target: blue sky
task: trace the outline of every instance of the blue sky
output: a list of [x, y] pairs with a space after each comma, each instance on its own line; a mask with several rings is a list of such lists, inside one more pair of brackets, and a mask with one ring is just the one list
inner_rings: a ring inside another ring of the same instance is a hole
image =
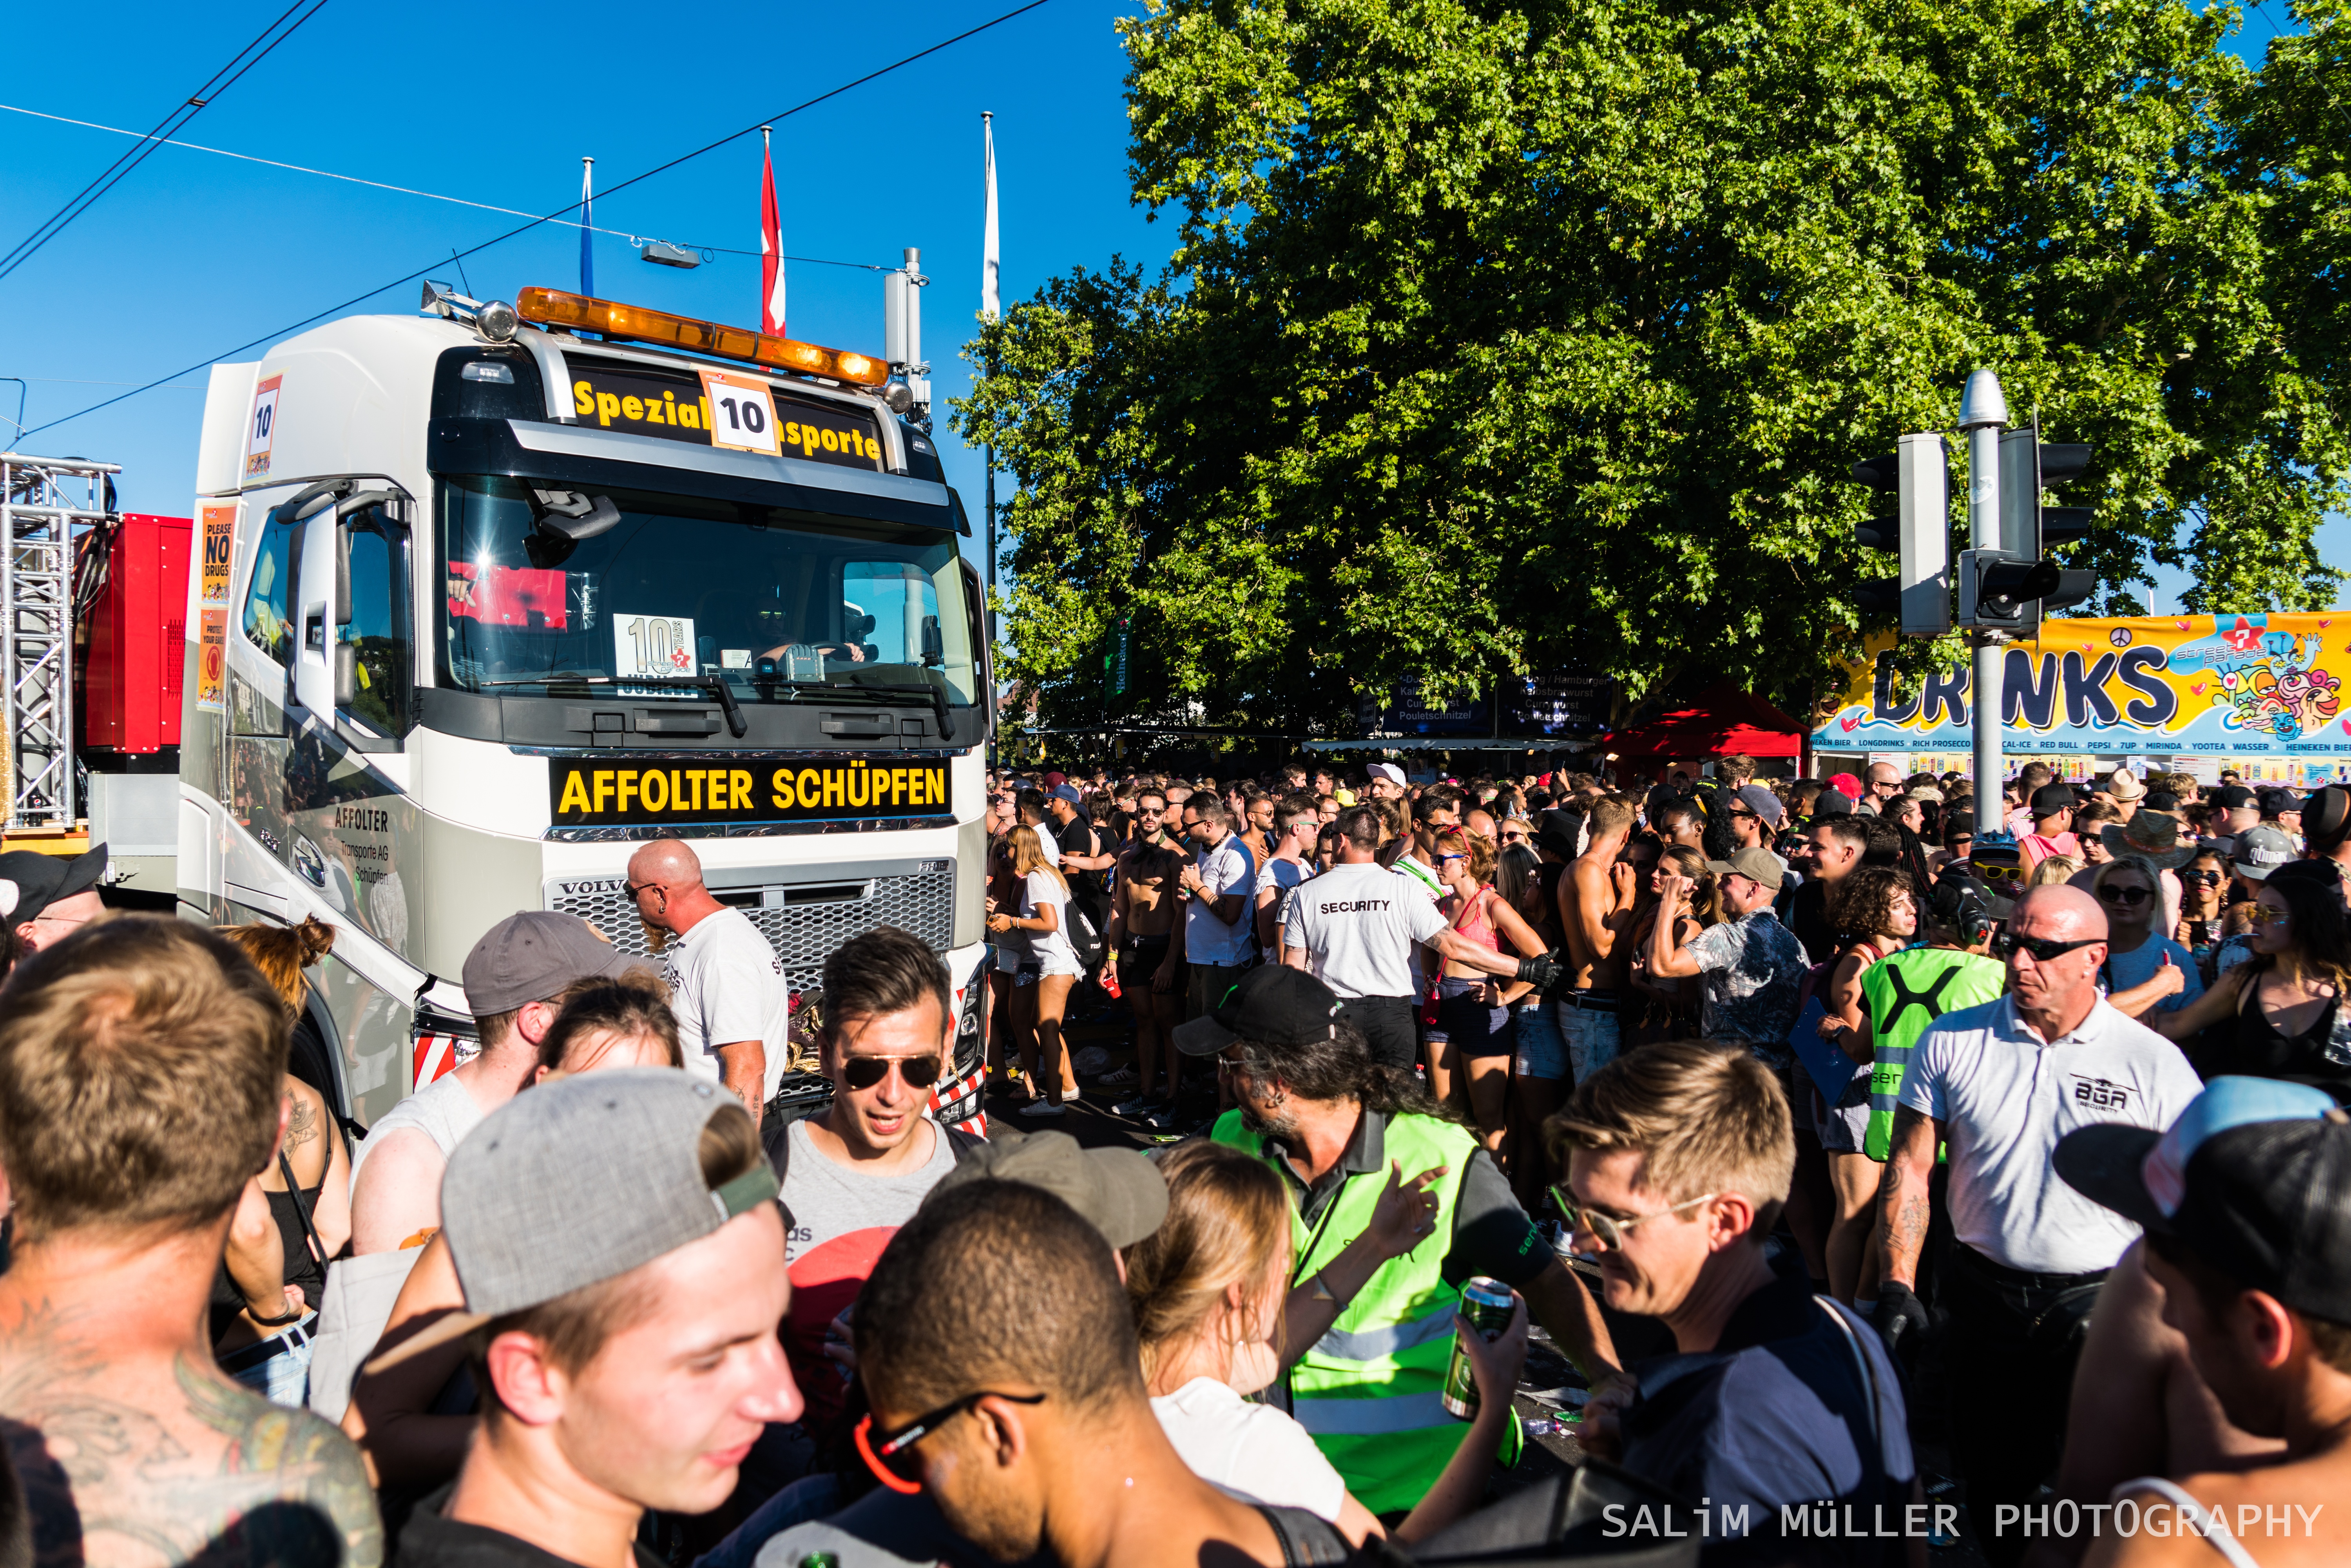
[[[576, 200], [585, 155], [601, 189], [1011, 9], [1019, 0], [813, 7], [704, 0], [694, 6], [487, 5], [447, 14], [335, 0], [179, 133], [184, 141], [537, 214]], [[1123, 61], [1106, 0], [1050, 0], [1045, 6], [775, 126], [778, 189], [788, 255], [896, 266], [905, 246], [920, 246], [925, 274], [925, 342], [941, 406], [969, 385], [956, 353], [979, 307], [983, 109], [996, 113], [1004, 298], [1018, 299], [1075, 263], [1099, 267], [1114, 252], [1164, 256], [1166, 241], [1126, 200]], [[507, 216], [167, 145], [1, 285], [0, 374], [27, 378], [25, 423], [34, 427], [212, 357], [417, 268], [460, 285], [451, 255], [517, 225]], [[47, 64], [0, 90], [0, 103], [145, 131], [283, 9], [284, 0], [177, 7], [135, 0], [114, 7], [30, 7], [11, 20], [12, 57]], [[688, 272], [644, 263], [623, 237], [596, 235], [596, 281], [601, 296], [729, 322], [758, 322], [760, 142], [755, 134], [596, 204], [599, 226], [736, 251]], [[126, 510], [189, 512], [204, 371], [21, 441], [21, 450], [120, 462]], [[128, 138], [0, 110], [0, 248], [13, 245], [131, 143]], [[883, 285], [878, 272], [800, 263], [788, 269], [791, 335], [878, 354], [883, 347]], [[461, 292], [510, 299], [526, 284], [578, 287], [578, 231], [550, 225], [463, 260]], [[977, 511], [983, 468], [940, 419], [948, 476]], [[402, 281], [353, 311], [411, 312], [421, 286]], [[16, 385], [0, 382], [0, 416], [16, 417]]]
[[[692, 6], [482, 5], [445, 15], [335, 0], [179, 132], [185, 141], [538, 214], [577, 199], [582, 156], [594, 156], [600, 190], [1001, 14], [1019, 0], [826, 8], [707, 0]], [[168, 145], [1, 284], [0, 375], [26, 377], [25, 423], [36, 428], [184, 366], [196, 365], [419, 267], [478, 297], [511, 298], [522, 285], [578, 286], [577, 231], [549, 225], [455, 264], [445, 258], [517, 225], [506, 215]], [[1023, 298], [1050, 276], [1122, 254], [1155, 264], [1173, 236], [1128, 203], [1123, 56], [1113, 26], [1133, 0], [1050, 0], [1042, 7], [776, 125], [778, 184], [789, 255], [894, 266], [907, 245], [923, 249], [925, 343], [941, 409], [969, 384], [956, 352], [977, 309], [981, 236], [980, 111], [996, 113], [1005, 300]], [[175, 7], [132, 0], [97, 10], [31, 6], [11, 18], [12, 57], [44, 63], [0, 90], [10, 106], [143, 132], [281, 11], [276, 0]], [[690, 272], [644, 264], [625, 238], [596, 236], [600, 295], [735, 323], [757, 321], [759, 150], [753, 135], [597, 203], [598, 225], [680, 243], [735, 249]], [[205, 371], [198, 369], [159, 389], [9, 444], [120, 463], [125, 509], [188, 513]], [[12, 245], [131, 143], [125, 137], [0, 110], [0, 246]], [[882, 282], [873, 271], [798, 262], [788, 272], [792, 336], [869, 352], [882, 349]], [[983, 466], [940, 419], [947, 476], [977, 511]], [[2255, 60], [2283, 16], [2284, 0], [2265, 0], [2237, 40]], [[403, 280], [352, 309], [409, 312], [419, 285]], [[2351, 559], [2351, 523], [2337, 517], [2322, 535], [2329, 560]], [[2179, 577], [2159, 580], [2158, 608], [2176, 608]], [[15, 417], [15, 384], [0, 382], [0, 417]]]

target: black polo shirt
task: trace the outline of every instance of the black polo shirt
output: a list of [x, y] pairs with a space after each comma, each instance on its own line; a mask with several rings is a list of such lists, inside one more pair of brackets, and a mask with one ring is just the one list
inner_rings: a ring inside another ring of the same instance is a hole
[[[416, 1504], [402, 1531], [391, 1568], [583, 1568], [575, 1561], [552, 1554], [525, 1539], [486, 1526], [447, 1519], [443, 1513], [456, 1483], [452, 1481]], [[632, 1543], [636, 1568], [667, 1568], [666, 1564], [640, 1543]]]
[[[1491, 1277], [1515, 1288], [1528, 1283], [1557, 1260], [1520, 1206], [1508, 1183], [1483, 1149], [1478, 1149], [1463, 1169], [1453, 1171], [1447, 1178], [1458, 1184], [1451, 1247], [1442, 1265], [1442, 1277], [1452, 1286], [1476, 1276]], [[1311, 1186], [1299, 1176], [1280, 1139], [1269, 1136], [1264, 1140], [1267, 1152], [1283, 1156], [1270, 1163], [1281, 1175], [1306, 1225], [1311, 1230], [1348, 1180], [1386, 1181], [1388, 1166], [1384, 1138], [1387, 1117], [1368, 1108], [1361, 1112], [1354, 1133], [1336, 1166]], [[1419, 1173], [1406, 1169], [1406, 1180]]]

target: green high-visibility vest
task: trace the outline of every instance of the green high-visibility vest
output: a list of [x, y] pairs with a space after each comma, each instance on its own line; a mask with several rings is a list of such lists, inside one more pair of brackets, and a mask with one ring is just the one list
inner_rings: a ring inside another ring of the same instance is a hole
[[[1439, 1204], [1429, 1236], [1414, 1250], [1384, 1263], [1286, 1375], [1292, 1414], [1342, 1475], [1353, 1495], [1374, 1514], [1411, 1509], [1422, 1500], [1450, 1461], [1468, 1427], [1440, 1404], [1443, 1380], [1454, 1342], [1459, 1291], [1442, 1278], [1441, 1264], [1451, 1248], [1458, 1197], [1477, 1144], [1471, 1133], [1448, 1122], [1406, 1113], [1385, 1122], [1384, 1152], [1409, 1176], [1441, 1164], [1450, 1175], [1430, 1190]], [[1349, 1176], [1310, 1227], [1292, 1201], [1293, 1285], [1310, 1279], [1367, 1228], [1388, 1176], [1384, 1168]], [[1273, 1162], [1236, 1109], [1222, 1115], [1211, 1134], [1215, 1140]], [[1514, 1464], [1520, 1448], [1518, 1424], [1511, 1421], [1499, 1457]]]
[[2005, 988], [2005, 966], [1989, 957], [1949, 948], [1911, 947], [1886, 956], [1864, 973], [1862, 988], [1874, 1034], [1870, 1092], [1871, 1111], [1865, 1134], [1864, 1153], [1881, 1163], [1888, 1157], [1893, 1118], [1917, 1040], [1942, 1014], [1996, 999]]

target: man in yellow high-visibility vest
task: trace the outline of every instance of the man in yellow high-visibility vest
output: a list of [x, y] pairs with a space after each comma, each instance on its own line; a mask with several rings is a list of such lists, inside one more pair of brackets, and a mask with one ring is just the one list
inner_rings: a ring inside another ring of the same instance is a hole
[[[1267, 1160], [1291, 1196], [1295, 1252], [1283, 1327], [1288, 1364], [1278, 1394], [1346, 1479], [1349, 1490], [1377, 1514], [1408, 1511], [1438, 1479], [1468, 1428], [1440, 1405], [1462, 1283], [1482, 1274], [1511, 1286], [1592, 1385], [1592, 1407], [1607, 1412], [1629, 1403], [1633, 1393], [1593, 1301], [1535, 1228], [1471, 1130], [1447, 1117], [1410, 1073], [1374, 1063], [1360, 1031], [1338, 1019], [1339, 998], [1311, 973], [1273, 965], [1246, 974], [1215, 1010], [1175, 1031], [1186, 1054], [1218, 1056], [1237, 1104], [1217, 1122], [1213, 1136]], [[1516, 1426], [1502, 1458], [1516, 1458]]]

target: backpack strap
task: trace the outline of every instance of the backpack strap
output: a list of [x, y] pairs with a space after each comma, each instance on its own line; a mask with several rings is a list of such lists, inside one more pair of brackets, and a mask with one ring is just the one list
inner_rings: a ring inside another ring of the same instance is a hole
[[1316, 1568], [1344, 1563], [1353, 1555], [1353, 1548], [1332, 1523], [1308, 1511], [1291, 1507], [1253, 1504], [1274, 1534], [1280, 1548], [1285, 1568]]

